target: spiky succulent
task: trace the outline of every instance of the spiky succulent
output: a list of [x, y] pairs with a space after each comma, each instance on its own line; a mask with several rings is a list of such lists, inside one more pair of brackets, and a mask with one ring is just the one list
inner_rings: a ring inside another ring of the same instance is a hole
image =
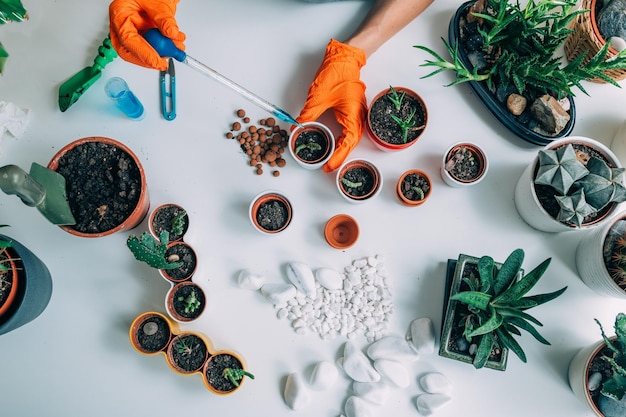
[[130, 234], [127, 240], [127, 246], [131, 251], [137, 260], [144, 262], [154, 268], [161, 269], [173, 269], [181, 266], [183, 262], [171, 262], [166, 258], [166, 254], [169, 237], [169, 231], [163, 230], [160, 234], [158, 242], [149, 232], [145, 232], [139, 237]]
[[606, 396], [615, 400], [620, 401], [626, 393], [626, 314], [620, 313], [616, 316], [614, 325], [616, 336], [615, 341], [610, 340], [606, 335], [600, 322], [596, 319], [595, 321], [600, 327], [603, 339], [607, 346], [611, 352], [611, 356], [607, 356], [603, 357], [611, 366], [613, 372], [611, 378], [604, 381], [602, 385], [601, 393]]
[[223, 375], [225, 379], [229, 380], [232, 384], [238, 387], [240, 383], [244, 376], [254, 379], [254, 375], [242, 369], [236, 368], [225, 368], [223, 371]]
[[538, 154], [539, 164], [539, 168], [535, 180], [536, 184], [551, 185], [559, 194], [566, 195], [570, 188], [577, 180], [582, 178], [587, 175], [589, 171], [582, 162], [578, 159], [574, 150], [573, 146], [569, 145], [553, 149], [540, 150]]
[[524, 251], [516, 248], [498, 270], [493, 259], [488, 256], [481, 257], [478, 262], [478, 277], [463, 278], [469, 287], [469, 291], [462, 291], [450, 298], [467, 305], [470, 314], [463, 318], [464, 336], [470, 342], [475, 338], [480, 338], [477, 351], [472, 364], [477, 368], [485, 366], [494, 347], [499, 346], [507, 347], [526, 363], [526, 356], [522, 348], [512, 335], [521, 335], [520, 329], [528, 332], [541, 343], [549, 345], [548, 341], [540, 335], [533, 325], [542, 326], [541, 322], [524, 311], [559, 297], [567, 287], [554, 292], [529, 296], [525, 296], [540, 279], [548, 267], [551, 259], [547, 259], [530, 272], [516, 279], [522, 270]]

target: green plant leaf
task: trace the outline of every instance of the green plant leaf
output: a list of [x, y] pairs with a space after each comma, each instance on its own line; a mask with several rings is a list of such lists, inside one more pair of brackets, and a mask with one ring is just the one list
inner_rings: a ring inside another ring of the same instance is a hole
[[481, 292], [475, 291], [465, 291], [454, 295], [449, 299], [459, 301], [468, 305], [469, 306], [475, 307], [481, 310], [486, 311], [490, 302], [492, 298], [490, 295]]
[[[536, 306], [543, 304], [554, 299], [558, 297], [565, 292], [568, 287], [566, 286], [558, 290], [553, 292], [524, 297], [521, 301], [534, 302]], [[517, 308], [526, 309], [531, 307], [519, 307]]]
[[494, 342], [493, 334], [489, 333], [482, 336], [475, 355], [473, 362], [474, 367], [477, 369], [484, 367], [488, 361], [492, 351]]
[[522, 362], [526, 363], [527, 359], [525, 354], [523, 350], [517, 341], [513, 337], [509, 332], [502, 327], [501, 327], [496, 330], [497, 336], [504, 346], [508, 348], [519, 357]]
[[474, 330], [467, 336], [471, 338], [489, 333], [491, 333], [501, 326], [504, 320], [502, 316], [497, 312], [495, 308], [491, 307], [489, 309], [491, 314], [490, 318], [479, 327]]
[[551, 257], [545, 260], [531, 271], [523, 276], [522, 279], [514, 284], [509, 288], [494, 299], [494, 303], [500, 303], [507, 302], [512, 300], [519, 299], [532, 289], [542, 276], [548, 267], [551, 261]]
[[496, 296], [500, 295], [503, 291], [511, 286], [521, 268], [524, 257], [524, 253], [522, 249], [516, 249], [510, 254], [502, 265], [496, 276], [494, 284], [494, 295]]
[[542, 336], [539, 333], [533, 326], [526, 321], [518, 317], [511, 317], [507, 319], [508, 323], [518, 327], [526, 331], [531, 334], [534, 338], [543, 344], [550, 345], [550, 343]]
[[480, 291], [489, 294], [493, 295], [493, 281], [494, 275], [495, 263], [492, 257], [486, 256], [482, 256], [479, 260], [477, 264], [478, 271], [480, 278]]

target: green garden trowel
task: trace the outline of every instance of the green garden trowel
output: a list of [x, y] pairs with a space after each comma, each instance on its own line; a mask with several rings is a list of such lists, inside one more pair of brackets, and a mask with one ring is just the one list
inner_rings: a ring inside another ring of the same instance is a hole
[[83, 93], [101, 77], [103, 68], [114, 59], [117, 57], [117, 53], [111, 44], [110, 37], [107, 36], [98, 49], [98, 54], [94, 60], [94, 64], [90, 67], [86, 67], [74, 75], [62, 84], [59, 88], [59, 96], [58, 101], [60, 110], [64, 112], [81, 97]]
[[66, 197], [66, 184], [65, 179], [62, 175], [34, 162], [31, 166], [30, 173], [26, 173], [23, 169], [15, 165], [8, 165], [0, 167], [0, 189], [7, 194], [17, 195], [27, 206], [35, 207], [52, 223], [56, 225], [72, 225], [76, 224]]

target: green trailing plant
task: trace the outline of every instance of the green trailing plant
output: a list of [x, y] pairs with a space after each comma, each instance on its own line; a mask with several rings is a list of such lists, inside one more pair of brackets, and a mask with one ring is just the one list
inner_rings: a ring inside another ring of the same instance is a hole
[[485, 61], [471, 68], [467, 67], [460, 58], [459, 51], [461, 47], [458, 42], [452, 45], [442, 39], [452, 60], [447, 60], [430, 48], [420, 45], [414, 47], [429, 53], [434, 59], [419, 65], [425, 67], [435, 67], [435, 70], [420, 78], [427, 78], [446, 70], [455, 71], [456, 79], [449, 86], [469, 81], [486, 82], [489, 88], [493, 91], [495, 85], [509, 85], [515, 88], [519, 94], [535, 97], [553, 93], [561, 97], [568, 95], [574, 96], [572, 89], [576, 88], [588, 95], [580, 81], [597, 78], [620, 88], [617, 82], [604, 73], [609, 70], [626, 68], [626, 50], [621, 51], [614, 58], [607, 58], [609, 44], [607, 43], [587, 63], [583, 63], [585, 53], [565, 65], [561, 56], [556, 54], [572, 31], [568, 26], [579, 14], [588, 13], [586, 9], [579, 9], [576, 0], [530, 0], [523, 9], [518, 1], [502, 0], [487, 0], [484, 13], [472, 13], [481, 21], [477, 29], [478, 38], [464, 44], [484, 53]]
[[473, 362], [474, 368], [482, 368], [487, 362], [494, 347], [506, 347], [516, 354], [524, 363], [527, 359], [522, 348], [512, 335], [521, 335], [520, 329], [529, 333], [537, 340], [546, 345], [550, 344], [537, 330], [533, 325], [542, 326], [541, 322], [524, 311], [555, 299], [563, 293], [567, 287], [554, 292], [529, 296], [525, 296], [540, 279], [552, 260], [548, 258], [530, 272], [522, 275], [520, 279], [516, 280], [522, 268], [524, 253], [522, 249], [515, 249], [498, 270], [493, 259], [488, 256], [481, 257], [477, 264], [478, 274], [463, 278], [469, 289], [452, 296], [451, 299], [467, 305], [468, 312], [458, 324], [464, 328], [464, 336], [469, 343], [479, 338], [478, 346]]
[[625, 168], [611, 168], [603, 159], [591, 156], [585, 165], [577, 156], [572, 144], [568, 144], [555, 149], [540, 150], [538, 154], [538, 170], [534, 180], [535, 184], [551, 186], [555, 192], [555, 196], [560, 208], [557, 220], [574, 224], [580, 228], [585, 217], [596, 213], [606, 207], [609, 203], [626, 201], [626, 189], [623, 184]]
[[188, 213], [184, 210], [183, 210], [175, 216], [172, 220], [171, 229], [172, 234], [175, 235], [180, 235], [183, 233], [185, 224], [185, 217]]
[[169, 240], [169, 231], [163, 230], [160, 234], [158, 242], [149, 232], [144, 232], [139, 238], [134, 235], [130, 235], [127, 240], [127, 246], [131, 251], [137, 260], [147, 263], [151, 267], [159, 269], [174, 269], [183, 265], [182, 261], [171, 261], [166, 257], [167, 247]]
[[610, 364], [612, 371], [611, 378], [606, 380], [602, 383], [601, 394], [617, 401], [621, 401], [626, 393], [626, 315], [623, 313], [618, 313], [615, 319], [614, 327], [617, 339], [613, 341], [607, 337], [601, 324], [596, 318], [595, 320], [601, 330], [602, 338], [612, 354], [601, 358]]
[[182, 301], [184, 304], [184, 312], [188, 314], [195, 312], [199, 308], [201, 304], [200, 300], [198, 300], [197, 295], [195, 290], [192, 291], [187, 297], [181, 296], [178, 297], [178, 301]]
[[302, 151], [302, 150], [307, 149], [310, 151], [317, 151], [322, 149], [321, 145], [317, 143], [313, 142], [308, 142], [310, 143], [302, 144], [296, 147], [294, 153], [297, 154]]
[[242, 369], [234, 368], [225, 368], [223, 371], [223, 375], [225, 379], [229, 380], [232, 384], [238, 387], [240, 383], [244, 376], [254, 379], [254, 375]]

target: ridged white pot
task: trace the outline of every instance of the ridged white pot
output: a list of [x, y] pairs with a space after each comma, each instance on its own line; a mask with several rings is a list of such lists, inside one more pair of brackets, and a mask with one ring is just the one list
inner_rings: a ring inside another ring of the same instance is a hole
[[[617, 203], [610, 212], [600, 220], [577, 227], [560, 222], [550, 215], [541, 205], [535, 192], [534, 181], [534, 175], [536, 166], [538, 162], [538, 156], [536, 156], [519, 178], [515, 188], [514, 199], [516, 208], [522, 219], [532, 227], [539, 230], [547, 232], [558, 232], [591, 229], [605, 223], [617, 210], [619, 205]], [[618, 168], [622, 167], [620, 161], [608, 147], [594, 139], [578, 136], [570, 136], [565, 138], [555, 140], [543, 148], [545, 150], [556, 148], [569, 143], [580, 143], [592, 147], [600, 152]]]
[[588, 384], [589, 376], [588, 372], [589, 366], [595, 356], [604, 348], [605, 344], [603, 340], [579, 350], [570, 363], [568, 371], [568, 376], [569, 384], [574, 394], [598, 417], [603, 417], [603, 415], [594, 403], [589, 391]]

